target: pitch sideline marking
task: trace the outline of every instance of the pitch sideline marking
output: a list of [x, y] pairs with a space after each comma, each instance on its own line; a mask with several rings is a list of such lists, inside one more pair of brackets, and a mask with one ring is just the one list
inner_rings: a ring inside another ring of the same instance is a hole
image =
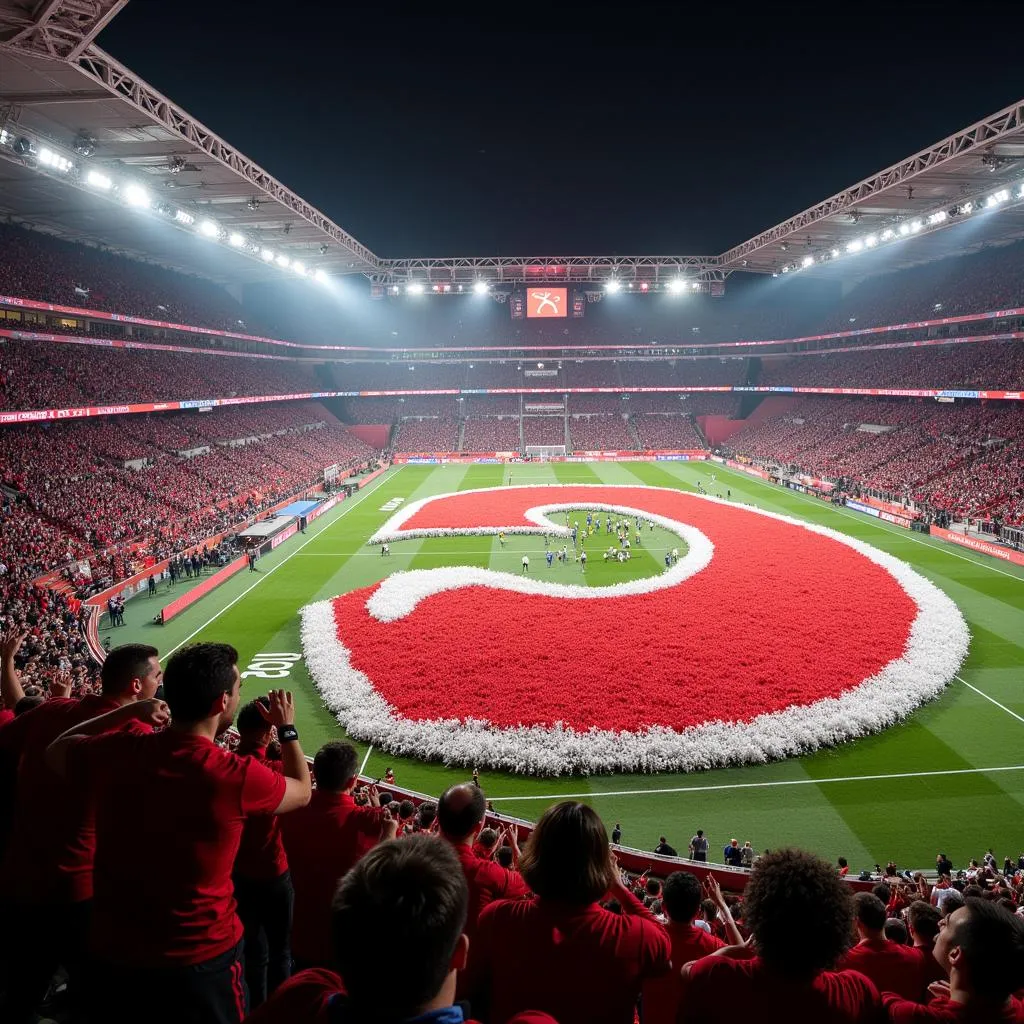
[[368, 748], [359, 769], [358, 776], [362, 777], [371, 754], [373, 750], [373, 743]]
[[813, 779], [780, 780], [768, 782], [753, 782], [684, 787], [614, 791], [598, 791], [575, 793], [563, 793], [547, 795], [489, 796], [489, 800], [506, 802], [523, 801], [578, 799], [585, 800], [607, 797], [658, 795], [686, 793], [697, 793], [728, 790], [753, 789], [822, 784], [949, 776], [1024, 771], [1024, 765], [984, 768], [974, 768], [881, 774]]
[[[345, 516], [353, 508], [376, 491], [383, 483], [385, 476], [381, 475], [380, 483], [375, 484], [347, 506], [343, 503], [339, 514], [290, 553], [223, 607], [204, 623], [183, 640], [164, 654], [159, 660], [163, 662], [200, 633], [243, 598], [258, 585], [266, 580], [310, 543]], [[404, 465], [398, 468], [399, 473]]]
[[1023, 724], [1024, 724], [1024, 717], [1013, 711], [958, 675], [953, 678], [955, 678], [973, 691], [1005, 712]]
[[[853, 513], [834, 506], [828, 506], [835, 513], [866, 525], [878, 527], [889, 533], [912, 541], [931, 550], [951, 556], [1022, 582], [1021, 576], [971, 558], [937, 544], [930, 544], [911, 535], [911, 531], [904, 530], [882, 525], [882, 521], [873, 521], [863, 520]], [[752, 481], [776, 490], [777, 486], [726, 466], [719, 467], [733, 474], [738, 479]], [[797, 497], [809, 503], [820, 505], [815, 500], [797, 492], [791, 492]]]

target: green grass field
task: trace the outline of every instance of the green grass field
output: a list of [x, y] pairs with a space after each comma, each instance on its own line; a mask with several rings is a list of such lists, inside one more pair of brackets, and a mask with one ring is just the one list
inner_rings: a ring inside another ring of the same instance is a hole
[[[711, 493], [730, 488], [734, 499], [830, 526], [902, 558], [948, 593], [962, 609], [973, 635], [971, 651], [958, 679], [904, 724], [879, 735], [809, 756], [766, 765], [689, 774], [629, 775], [535, 779], [485, 772], [481, 783], [499, 811], [533, 820], [547, 804], [568, 794], [592, 803], [609, 826], [621, 821], [624, 844], [651, 851], [662, 834], [680, 849], [699, 826], [711, 837], [713, 858], [733, 835], [759, 849], [798, 843], [831, 859], [844, 854], [857, 869], [895, 858], [902, 866], [929, 867], [940, 849], [958, 864], [992, 846], [999, 857], [1024, 850], [1024, 634], [1024, 569], [908, 532], [716, 466], [718, 481]], [[305, 604], [365, 586], [396, 570], [462, 564], [519, 572], [523, 551], [530, 553], [532, 573], [546, 572], [541, 538], [509, 537], [503, 549], [496, 537], [443, 538], [394, 542], [387, 562], [365, 542], [394, 512], [380, 509], [390, 499], [416, 500], [436, 493], [501, 485], [509, 479], [506, 466], [415, 466], [394, 468], [265, 559], [257, 576], [243, 572], [165, 627], [149, 623], [164, 599], [137, 598], [127, 606], [128, 626], [112, 632], [113, 643], [144, 639], [167, 654], [190, 640], [226, 640], [238, 647], [243, 671], [256, 655], [272, 652], [300, 653], [298, 610]], [[697, 463], [565, 463], [514, 467], [515, 483], [638, 483], [694, 490], [698, 479], [708, 485], [709, 469]], [[599, 585], [660, 571], [670, 535], [657, 529], [625, 565], [602, 563], [596, 538], [589, 541], [587, 572], [572, 562], [549, 570], [557, 581]], [[325, 710], [301, 660], [283, 683], [295, 691], [302, 742], [308, 753], [344, 732]], [[366, 771], [376, 777], [392, 766], [399, 784], [433, 795], [468, 772], [370, 751]], [[257, 694], [269, 684], [249, 679], [242, 693]]]

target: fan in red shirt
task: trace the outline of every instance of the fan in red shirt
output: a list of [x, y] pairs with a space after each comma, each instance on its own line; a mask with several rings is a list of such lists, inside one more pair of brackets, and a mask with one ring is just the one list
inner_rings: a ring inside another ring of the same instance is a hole
[[853, 911], [848, 888], [828, 863], [800, 850], [782, 850], [763, 855], [754, 868], [744, 897], [744, 920], [753, 932], [752, 947], [729, 947], [683, 968], [684, 987], [678, 1024], [707, 1024], [762, 1019], [768, 1010], [788, 1020], [824, 1024], [851, 1024], [877, 1021], [880, 1011], [880, 996], [872, 983], [858, 972], [830, 970], [847, 946], [853, 925]]
[[297, 967], [330, 967], [333, 963], [329, 909], [339, 880], [382, 839], [395, 838], [396, 824], [379, 804], [377, 787], [369, 787], [369, 806], [358, 806], [351, 795], [357, 784], [358, 753], [351, 744], [333, 740], [324, 745], [314, 757], [313, 771], [316, 787], [308, 806], [282, 820], [282, 834], [295, 893], [292, 938], [292, 949]]
[[[250, 1008], [258, 1007], [291, 974], [291, 955], [290, 942], [294, 894], [280, 830], [280, 816], [273, 814], [252, 815], [245, 820], [233, 872], [234, 890], [238, 915], [244, 927], [245, 972]], [[241, 756], [248, 756], [274, 770], [280, 769], [280, 761], [267, 759], [267, 747], [273, 740], [274, 728], [270, 720], [270, 700], [264, 697], [245, 704], [237, 715], [236, 726], [240, 738], [236, 752]]]
[[913, 946], [913, 951], [918, 958], [921, 972], [922, 990], [915, 998], [918, 1002], [926, 1002], [928, 998], [927, 988], [934, 982], [946, 980], [946, 972], [935, 957], [935, 942], [939, 932], [942, 915], [938, 908], [932, 906], [923, 899], [913, 901], [904, 913]]
[[980, 898], [968, 897], [964, 905], [942, 920], [934, 956], [948, 974], [948, 984], [934, 983], [931, 990], [937, 996], [925, 1007], [888, 992], [883, 998], [889, 1019], [897, 1024], [915, 1024], [934, 1021], [956, 1021], [984, 1024], [1024, 1021], [1024, 1007], [1013, 998], [1013, 993], [1024, 988], [1024, 922], [1004, 908]]
[[[162, 673], [155, 647], [133, 644], [116, 648], [108, 654], [101, 672], [102, 694], [77, 699], [54, 697], [0, 729], [0, 756], [17, 765], [12, 828], [2, 869], [4, 877], [17, 882], [5, 888], [7, 903], [3, 910], [4, 963], [10, 967], [6, 1011], [13, 1022], [34, 1019], [34, 1012], [59, 964], [69, 973], [68, 998], [74, 1001], [81, 991], [92, 901], [95, 831], [90, 794], [80, 778], [61, 778], [46, 765], [45, 752], [50, 743], [72, 726], [155, 695]], [[13, 662], [17, 641], [3, 652]], [[110, 723], [110, 728], [129, 728], [128, 722]]]
[[880, 992], [894, 992], [908, 999], [918, 999], [924, 987], [921, 959], [912, 949], [885, 938], [884, 931], [887, 915], [886, 908], [878, 896], [867, 892], [860, 892], [854, 896], [855, 927], [859, 941], [839, 960], [838, 969], [858, 971], [870, 979]]
[[[242, 924], [237, 917], [231, 877], [245, 819], [251, 814], [284, 813], [304, 805], [310, 797], [309, 773], [295, 727], [292, 695], [277, 690], [270, 695], [271, 713], [282, 747], [283, 776], [248, 757], [239, 757], [214, 742], [230, 726], [237, 708], [240, 680], [234, 647], [209, 643], [185, 648], [169, 659], [164, 678], [165, 702], [141, 701], [86, 722], [64, 733], [47, 748], [47, 762], [62, 776], [85, 780], [94, 799], [96, 830], [92, 939], [97, 1019], [112, 1024], [138, 1020], [141, 1006], [148, 1023], [202, 1020], [211, 1024], [236, 1024], [246, 1015], [247, 1001], [242, 968]], [[109, 730], [133, 718], [164, 725], [170, 715], [170, 727], [161, 733], [141, 736]]]
[[[566, 801], [553, 806], [542, 815], [530, 837], [519, 864], [523, 878], [535, 895], [532, 899], [498, 900], [480, 913], [467, 987], [471, 1003], [492, 1024], [504, 1024], [521, 1011], [542, 1010], [564, 1024], [632, 1024], [642, 983], [670, 970], [670, 943], [666, 930], [624, 886], [609, 848], [607, 834], [599, 816], [584, 804]], [[605, 909], [598, 901], [608, 895], [621, 904], [621, 914]]]
[[[675, 1024], [682, 991], [681, 968], [692, 961], [700, 959], [725, 946], [724, 942], [693, 923], [702, 906], [702, 888], [699, 879], [691, 873], [680, 871], [669, 875], [662, 888], [662, 907], [668, 918], [666, 927], [671, 943], [672, 970], [668, 974], [646, 981], [643, 987], [643, 1024]], [[742, 938], [716, 880], [708, 875], [708, 895], [720, 910], [730, 943], [741, 946]]]

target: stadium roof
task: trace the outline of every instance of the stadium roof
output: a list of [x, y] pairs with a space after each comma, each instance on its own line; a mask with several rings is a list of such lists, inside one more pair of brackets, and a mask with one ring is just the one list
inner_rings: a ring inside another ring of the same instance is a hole
[[[8, 133], [0, 154], [0, 214], [70, 239], [99, 245], [172, 268], [231, 284], [265, 281], [272, 271], [260, 254], [267, 251], [332, 275], [365, 274], [377, 283], [505, 281], [649, 281], [656, 287], [681, 276], [720, 280], [734, 271], [773, 273], [791, 270], [861, 276], [1024, 237], [1024, 101], [1014, 104], [716, 256], [536, 256], [384, 260], [94, 44], [95, 37], [128, 0], [0, 0], [0, 130]], [[89, 169], [142, 184], [166, 219], [147, 216], [87, 185]], [[849, 245], [871, 248], [885, 235], [892, 236], [906, 226], [885, 263], [846, 258]], [[1004, 187], [1008, 197], [978, 231], [946, 229], [964, 222]], [[224, 245], [212, 245], [195, 231], [205, 218], [217, 222]], [[39, 152], [44, 145], [67, 157], [67, 169], [40, 165]], [[16, 153], [12, 145], [23, 134], [33, 142], [31, 152]], [[168, 231], [178, 210], [195, 220]], [[225, 252], [232, 235], [239, 252]]]

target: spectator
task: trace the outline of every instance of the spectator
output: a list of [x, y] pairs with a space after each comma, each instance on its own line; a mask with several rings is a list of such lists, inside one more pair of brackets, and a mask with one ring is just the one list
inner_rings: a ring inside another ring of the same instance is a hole
[[[147, 1020], [161, 1024], [191, 1019], [236, 1024], [245, 1016], [247, 997], [241, 962], [243, 927], [237, 916], [230, 877], [246, 816], [262, 813], [286, 813], [306, 804], [310, 795], [309, 772], [293, 725], [294, 709], [292, 695], [278, 690], [270, 694], [271, 713], [283, 750], [283, 775], [217, 746], [214, 740], [230, 726], [237, 706], [240, 680], [235, 649], [225, 644], [197, 644], [180, 651], [169, 660], [163, 681], [166, 704], [155, 699], [139, 701], [85, 722], [62, 734], [47, 750], [47, 761], [58, 774], [87, 781], [96, 809], [95, 886], [92, 939], [96, 963], [93, 972], [98, 1018], [113, 1024], [138, 1020], [139, 1007], [145, 1005]], [[151, 736], [109, 731], [135, 719], [153, 725], [165, 724], [170, 714], [170, 728]], [[138, 898], [144, 892], [147, 903], [141, 913]]]
[[[701, 908], [702, 896], [701, 884], [696, 876], [688, 872], [672, 872], [665, 881], [662, 892], [662, 909], [668, 919], [666, 929], [670, 937], [672, 971], [666, 975], [646, 981], [643, 987], [643, 1024], [674, 1024], [682, 993], [681, 968], [692, 961], [700, 959], [725, 946], [724, 942], [703, 929], [695, 926], [694, 920]], [[742, 939], [716, 881], [709, 875], [708, 891], [719, 906], [727, 928], [730, 944], [741, 945]]]
[[659, 842], [654, 851], [654, 853], [660, 856], [674, 857], [678, 856], [676, 850], [667, 841], [665, 836], [660, 836]]
[[621, 842], [622, 830], [620, 823], [616, 822], [611, 835], [611, 843], [618, 846]]
[[[512, 899], [527, 895], [529, 890], [521, 875], [517, 872], [508, 870], [491, 860], [476, 856], [473, 851], [474, 842], [483, 825], [486, 813], [486, 799], [482, 788], [471, 783], [450, 786], [438, 800], [437, 818], [441, 835], [454, 849], [468, 886], [469, 902], [465, 928], [466, 933], [473, 941], [480, 913], [498, 899]], [[510, 832], [513, 852], [518, 850], [516, 832]]]
[[884, 928], [884, 938], [906, 949], [909, 945], [909, 935], [906, 925], [902, 919], [889, 917], [886, 921]]
[[[88, 788], [80, 775], [62, 779], [47, 766], [45, 757], [47, 746], [68, 729], [119, 708], [134, 712], [136, 702], [152, 698], [163, 676], [155, 647], [132, 644], [112, 649], [102, 668], [102, 693], [77, 699], [51, 698], [44, 705], [0, 728], [0, 753], [17, 764], [12, 829], [2, 873], [6, 879], [3, 938], [3, 962], [8, 969], [7, 1019], [17, 1024], [31, 1020], [59, 964], [68, 972], [69, 998], [79, 999], [83, 991], [83, 967], [91, 916], [96, 835]], [[14, 637], [4, 651], [12, 661], [24, 637]], [[138, 723], [129, 717], [119, 722], [108, 721], [107, 728], [125, 728]]]
[[313, 771], [316, 787], [307, 807], [282, 820], [282, 836], [294, 887], [294, 917], [292, 933], [292, 948], [296, 967], [330, 967], [332, 960], [328, 907], [339, 880], [381, 840], [395, 838], [398, 823], [380, 806], [381, 796], [375, 786], [368, 788], [368, 806], [357, 806], [352, 795], [357, 785], [358, 754], [351, 744], [333, 741], [323, 745], [314, 758]]
[[[238, 915], [244, 928], [245, 974], [251, 1008], [257, 1008], [291, 973], [290, 938], [294, 897], [288, 863], [282, 840], [279, 815], [252, 815], [245, 820], [233, 872], [234, 889]], [[269, 699], [261, 698], [245, 704], [239, 712], [236, 725], [240, 737], [236, 754], [249, 757], [274, 770], [280, 768], [280, 761], [269, 761], [267, 751], [274, 738]]]
[[951, 876], [954, 869], [953, 865], [945, 853], [939, 853], [936, 858], [936, 871], [940, 876], [945, 875]]
[[[669, 971], [670, 939], [662, 926], [622, 882], [608, 846], [607, 834], [597, 814], [584, 804], [565, 801], [550, 808], [539, 819], [521, 858], [521, 874], [535, 895], [532, 899], [497, 901], [483, 911], [478, 922], [477, 943], [470, 963], [468, 988], [473, 1005], [486, 1010], [483, 1018], [496, 1022], [510, 1020], [518, 1011], [540, 1009], [564, 1024], [578, 1021], [593, 1024], [632, 1024], [636, 1001], [643, 981]], [[598, 902], [608, 896], [618, 901], [622, 913], [607, 911]]]
[[1022, 1018], [1020, 1004], [1014, 1002], [1013, 994], [1024, 987], [1024, 922], [1006, 910], [982, 899], [970, 898], [948, 918], [943, 920], [935, 947], [935, 957], [948, 975], [948, 983], [934, 983], [931, 989], [936, 998], [927, 1006], [920, 1006], [893, 993], [884, 995], [884, 1003], [890, 1020], [900, 1024], [931, 1021], [1016, 1021]]
[[937, 981], [944, 980], [946, 976], [935, 955], [935, 943], [939, 933], [942, 916], [939, 910], [922, 900], [914, 900], [906, 910], [905, 915], [913, 951], [919, 957], [922, 983], [922, 991], [914, 998], [918, 1001], [925, 1001], [928, 986]]
[[871, 893], [860, 892], [854, 896], [855, 926], [859, 941], [839, 960], [839, 969], [858, 971], [870, 979], [881, 992], [897, 992], [908, 999], [918, 998], [922, 987], [920, 956], [907, 947], [885, 938], [886, 908], [879, 898]]
[[852, 905], [846, 885], [837, 878], [831, 865], [806, 852], [786, 849], [765, 854], [752, 871], [744, 902], [744, 920], [753, 933], [753, 947], [734, 950], [733, 956], [715, 955], [683, 968], [684, 990], [678, 1024], [705, 1024], [760, 1019], [767, 1007], [778, 1007], [788, 1019], [823, 1024], [876, 1021], [879, 1011], [879, 995], [873, 984], [857, 972], [831, 970], [848, 943], [853, 923]]
[[752, 869], [754, 861], [754, 852], [750, 841], [745, 841], [743, 848], [741, 850], [741, 866], [746, 869]]
[[837, 874], [841, 877], [846, 877], [849, 873], [849, 866], [847, 858], [840, 856], [837, 860]]
[[706, 862], [709, 847], [709, 843], [702, 829], [698, 829], [696, 833], [690, 840], [689, 848], [690, 858], [695, 861], [702, 862]]

